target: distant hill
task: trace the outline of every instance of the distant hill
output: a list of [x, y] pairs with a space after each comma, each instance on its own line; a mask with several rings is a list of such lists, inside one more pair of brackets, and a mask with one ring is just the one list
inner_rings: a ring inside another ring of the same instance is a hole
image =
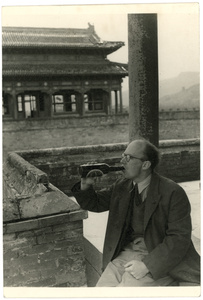
[[169, 95], [163, 96], [159, 101], [159, 108], [162, 109], [178, 109], [176, 108], [183, 109], [188, 109], [199, 108], [200, 106], [200, 87], [199, 83], [188, 88], [187, 89], [183, 88], [182, 89], [180, 92]]
[[199, 72], [182, 72], [176, 77], [164, 80], [161, 80], [159, 84], [159, 98], [161, 99], [163, 96], [168, 95], [174, 94], [180, 92], [183, 88], [187, 89], [192, 86], [198, 84], [200, 84], [200, 76]]
[[[182, 72], [176, 77], [168, 79], [162, 80], [159, 83], [159, 100], [160, 108], [179, 108], [184, 106], [184, 108], [191, 108], [195, 107], [195, 108], [199, 107], [200, 96], [199, 89], [200, 80], [200, 76], [199, 72]], [[122, 94], [123, 96], [123, 103], [124, 107], [129, 107], [129, 96], [128, 85], [126, 84], [123, 88]]]

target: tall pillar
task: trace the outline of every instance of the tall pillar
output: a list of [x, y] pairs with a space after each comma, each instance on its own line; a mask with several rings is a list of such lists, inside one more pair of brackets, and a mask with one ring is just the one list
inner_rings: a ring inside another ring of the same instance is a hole
[[158, 48], [157, 25], [157, 14], [128, 14], [128, 26], [129, 60], [128, 72], [129, 74], [129, 137], [130, 141], [142, 137], [148, 140], [158, 146], [159, 137], [158, 130]]
[[108, 114], [112, 114], [112, 102], [111, 89], [108, 90], [108, 96], [109, 94], [108, 99]]
[[47, 96], [47, 101], [48, 105], [47, 109], [48, 113], [48, 116], [53, 117], [54, 113], [53, 111], [52, 98], [53, 92], [50, 88], [50, 91], [46, 94]]
[[123, 105], [122, 96], [122, 92], [121, 87], [119, 91], [120, 99], [120, 113], [124, 112], [123, 111]]
[[115, 114], [119, 113], [118, 112], [118, 99], [117, 90], [113, 91], [115, 92]]
[[80, 102], [79, 100], [80, 104], [80, 116], [84, 116], [85, 114], [85, 102], [84, 95], [85, 93], [83, 89], [82, 90], [81, 88], [80, 93], [78, 96], [80, 97]]
[[18, 117], [18, 110], [17, 103], [16, 94], [16, 90], [14, 89], [13, 88], [11, 92], [12, 98], [12, 104], [13, 110], [12, 114], [14, 119], [17, 119]]

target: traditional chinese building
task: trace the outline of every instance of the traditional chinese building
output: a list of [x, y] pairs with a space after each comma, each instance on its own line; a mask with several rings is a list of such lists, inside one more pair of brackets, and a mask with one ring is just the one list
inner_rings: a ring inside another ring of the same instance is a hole
[[57, 116], [67, 116], [72, 115], [79, 116], [83, 116], [96, 113], [107, 114], [111, 114], [113, 106], [115, 114], [122, 113], [122, 92], [121, 88], [122, 78], [128, 75], [127, 68], [124, 64], [108, 61], [107, 56], [125, 45], [123, 42], [102, 41], [95, 32], [94, 26], [90, 25], [87, 29], [59, 28], [2, 27], [3, 84], [3, 112], [4, 118], [19, 119], [34, 118], [53, 118]]

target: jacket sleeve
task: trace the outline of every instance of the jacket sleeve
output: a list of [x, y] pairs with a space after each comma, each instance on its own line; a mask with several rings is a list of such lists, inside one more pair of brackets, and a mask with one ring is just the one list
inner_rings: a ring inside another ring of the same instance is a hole
[[72, 190], [73, 195], [76, 199], [81, 208], [87, 210], [94, 212], [103, 212], [109, 210], [110, 203], [113, 187], [107, 188], [97, 192], [96, 192], [91, 185], [89, 189], [82, 191], [80, 188], [80, 181], [73, 186]]
[[190, 204], [186, 194], [184, 190], [180, 187], [172, 193], [169, 206], [168, 220], [167, 225], [165, 231], [165, 237], [162, 243], [158, 244], [143, 260], [153, 277], [155, 279], [165, 276], [175, 267], [182, 261], [188, 250], [190, 246], [191, 242], [191, 229], [192, 231], [190, 212]]

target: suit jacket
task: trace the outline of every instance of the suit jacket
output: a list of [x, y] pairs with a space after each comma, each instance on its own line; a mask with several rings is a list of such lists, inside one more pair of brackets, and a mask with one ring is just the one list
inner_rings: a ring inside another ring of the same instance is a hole
[[[183, 281], [200, 284], [200, 258], [193, 245], [191, 238], [192, 225], [191, 227], [190, 204], [188, 198], [184, 190], [177, 184], [171, 180], [163, 177], [154, 172], [151, 180], [145, 205], [144, 222], [144, 240], [149, 253], [143, 260], [155, 280], [165, 276], [169, 274], [178, 281]], [[85, 191], [80, 191], [75, 186], [72, 190], [75, 197], [82, 208], [88, 210], [95, 212], [101, 212], [109, 210], [109, 214], [103, 252], [103, 268], [119, 254], [128, 237], [128, 233], [131, 211], [131, 200], [132, 180], [126, 179], [120, 179], [113, 184], [110, 188], [101, 190], [96, 193], [92, 187]]]

